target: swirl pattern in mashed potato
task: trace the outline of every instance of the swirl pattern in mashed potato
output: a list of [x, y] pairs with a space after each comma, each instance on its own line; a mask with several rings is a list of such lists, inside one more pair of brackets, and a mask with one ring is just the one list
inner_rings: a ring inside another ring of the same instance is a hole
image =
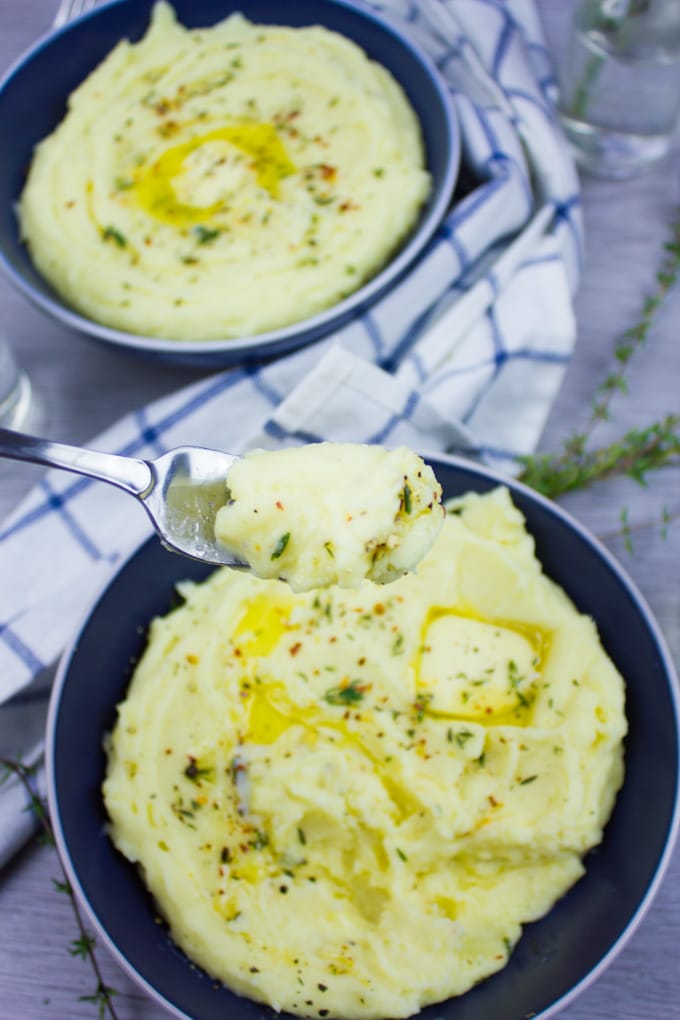
[[302, 320], [341, 300], [376, 273], [412, 228], [430, 188], [418, 121], [403, 91], [390, 74], [345, 37], [318, 26], [305, 28], [254, 25], [237, 13], [210, 29], [185, 30], [166, 3], [157, 3], [148, 33], [136, 45], [123, 40], [71, 96], [66, 118], [37, 148], [19, 207], [21, 231], [38, 269], [72, 306], [95, 321], [138, 334], [184, 340], [210, 340], [255, 334]]
[[458, 501], [417, 574], [403, 576], [386, 589], [365, 580], [356, 590], [334, 588], [295, 596], [287, 585], [224, 569], [202, 585], [185, 587], [186, 604], [155, 623], [109, 744], [109, 766], [104, 790], [114, 844], [142, 870], [176, 941], [193, 960], [238, 992], [281, 1009], [312, 1017], [375, 1018], [408, 1016], [427, 1004], [458, 994], [505, 965], [523, 924], [544, 914], [583, 873], [582, 855], [599, 842], [623, 776], [622, 741], [626, 729], [623, 680], [602, 649], [592, 620], [580, 615], [562, 591], [543, 575], [521, 517], [504, 489]]

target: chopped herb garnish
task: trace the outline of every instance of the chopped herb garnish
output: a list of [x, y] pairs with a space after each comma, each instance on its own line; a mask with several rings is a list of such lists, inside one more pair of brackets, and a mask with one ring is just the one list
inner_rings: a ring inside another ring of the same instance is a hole
[[254, 839], [250, 840], [249, 844], [253, 849], [258, 850], [262, 849], [269, 844], [269, 838], [266, 832], [257, 829]]
[[271, 555], [271, 560], [275, 560], [281, 557], [289, 542], [290, 538], [290, 532], [287, 532], [280, 536]]
[[199, 224], [193, 228], [193, 233], [199, 245], [206, 244], [214, 240], [219, 236], [220, 232], [219, 228], [209, 228]]
[[471, 731], [467, 730], [461, 730], [456, 733], [455, 738], [456, 742], [459, 747], [463, 748], [469, 739], [475, 735]]
[[404, 512], [410, 515], [412, 511], [412, 496], [410, 487], [407, 482], [403, 488], [401, 494], [401, 502]]
[[519, 781], [519, 785], [527, 785], [533, 782], [538, 778], [538, 774], [534, 774]]
[[189, 762], [183, 771], [184, 775], [193, 782], [197, 783], [202, 779], [211, 779], [214, 775], [214, 771], [211, 767], [199, 766], [196, 758], [192, 756], [188, 756]]
[[331, 705], [348, 706], [361, 702], [364, 696], [365, 686], [361, 684], [359, 680], [352, 680], [350, 683], [329, 689], [324, 696], [324, 700]]
[[324, 543], [324, 548], [328, 554], [332, 559], [335, 559], [334, 549], [333, 544], [330, 540]]
[[422, 722], [424, 718], [427, 708], [432, 699], [432, 693], [423, 693], [416, 699], [413, 706], [417, 722]]
[[299, 841], [302, 845], [306, 845], [307, 840], [306, 839], [306, 834], [302, 828], [298, 827], [297, 829], [297, 833]]
[[406, 854], [398, 847], [397, 846], [396, 851], [396, 852], [399, 857], [402, 861], [407, 862], [408, 859]]
[[101, 236], [103, 241], [113, 240], [119, 247], [123, 248], [127, 246], [127, 241], [124, 235], [116, 228], [110, 225], [109, 225], [101, 230]]

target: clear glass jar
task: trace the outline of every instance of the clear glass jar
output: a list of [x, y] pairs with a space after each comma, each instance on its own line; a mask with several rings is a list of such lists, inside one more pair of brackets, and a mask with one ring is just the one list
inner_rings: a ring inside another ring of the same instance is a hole
[[560, 112], [563, 125], [579, 166], [592, 173], [612, 177], [627, 177], [643, 170], [664, 157], [669, 150], [680, 112], [680, 0], [578, 0], [573, 15], [569, 42], [560, 65]]

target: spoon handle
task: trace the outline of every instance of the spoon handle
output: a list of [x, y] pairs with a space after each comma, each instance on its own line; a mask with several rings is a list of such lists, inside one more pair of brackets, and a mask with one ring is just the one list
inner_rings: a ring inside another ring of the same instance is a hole
[[0, 456], [16, 460], [31, 462], [50, 467], [60, 468], [110, 483], [138, 497], [143, 497], [155, 482], [152, 470], [146, 461], [82, 448], [27, 435], [0, 427]]

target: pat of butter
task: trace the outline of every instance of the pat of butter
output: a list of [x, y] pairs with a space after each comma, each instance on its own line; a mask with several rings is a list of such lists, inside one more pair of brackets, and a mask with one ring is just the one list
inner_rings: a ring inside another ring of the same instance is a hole
[[419, 665], [419, 680], [422, 691], [431, 694], [430, 711], [480, 721], [489, 716], [509, 713], [528, 706], [535, 697], [535, 683], [539, 661], [536, 647], [525, 635], [511, 628], [470, 618], [449, 611], [436, 616], [426, 629]]

